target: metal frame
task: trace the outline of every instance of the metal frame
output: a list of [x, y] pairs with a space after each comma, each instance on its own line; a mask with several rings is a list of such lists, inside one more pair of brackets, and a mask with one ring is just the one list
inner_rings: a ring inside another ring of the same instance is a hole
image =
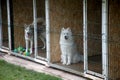
[[98, 76], [105, 79], [106, 80], [108, 80], [108, 0], [102, 0], [102, 70], [103, 70], [102, 74], [98, 73], [97, 73], [93, 71], [88, 70], [88, 62], [87, 55], [88, 57], [87, 48], [87, 0], [83, 0], [83, 35], [84, 39], [83, 37], [84, 45], [83, 43], [84, 49], [84, 72], [85, 74], [89, 73], [93, 75]]
[[1, 0], [0, 1], [0, 48], [2, 48], [2, 39], [3, 41], [2, 32], [2, 11], [1, 8], [2, 10], [1, 6], [2, 2], [1, 4]]
[[84, 73], [86, 73], [88, 69], [88, 62], [87, 55], [88, 57], [87, 44], [87, 0], [83, 0], [83, 45], [84, 49], [83, 47], [84, 51]]
[[46, 49], [47, 59], [48, 63], [50, 63], [50, 25], [49, 21], [50, 23], [49, 16], [49, 9], [50, 11], [49, 6], [49, 0], [45, 0], [45, 7], [46, 19], [46, 47], [47, 45]]
[[102, 0], [102, 61], [103, 59], [102, 64], [103, 70], [102, 74], [104, 75], [105, 80], [108, 80], [108, 0]]
[[34, 51], [35, 54], [34, 55], [36, 59], [38, 52], [38, 50], [37, 45], [38, 47], [37, 42], [38, 42], [37, 39], [37, 20], [36, 22], [37, 16], [37, 11], [36, 4], [36, 0], [33, 0], [33, 13], [34, 25], [34, 43], [35, 53]]
[[7, 12], [8, 24], [8, 35], [9, 43], [8, 41], [9, 46], [8, 44], [9, 48], [10, 52], [12, 50], [11, 41], [11, 23], [10, 19], [11, 21], [10, 16], [10, 0], [7, 0]]

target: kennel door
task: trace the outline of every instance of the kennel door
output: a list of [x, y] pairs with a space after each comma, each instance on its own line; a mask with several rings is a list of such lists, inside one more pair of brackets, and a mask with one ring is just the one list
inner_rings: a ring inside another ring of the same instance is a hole
[[46, 28], [45, 21], [46, 23], [45, 18], [45, 0], [36, 0], [36, 5], [37, 9], [36, 7], [37, 17], [37, 48], [38, 52], [36, 56], [37, 59], [44, 60], [46, 61], [47, 60], [46, 57]]
[[8, 48], [9, 41], [8, 36], [8, 27], [7, 23], [8, 25], [7, 16], [7, 7], [6, 0], [0, 0], [0, 4], [1, 2], [0, 7], [0, 47], [3, 48]]
[[102, 13], [102, 9], [101, 4], [102, 6], [102, 1], [100, 0], [87, 0], [87, 34], [86, 32], [87, 36], [87, 57], [86, 55], [87, 59], [87, 70], [88, 68], [87, 73], [89, 73], [97, 76], [101, 76], [102, 72], [102, 42], [101, 37], [102, 39], [101, 32], [101, 27], [102, 23], [101, 25], [102, 18], [101, 13]]

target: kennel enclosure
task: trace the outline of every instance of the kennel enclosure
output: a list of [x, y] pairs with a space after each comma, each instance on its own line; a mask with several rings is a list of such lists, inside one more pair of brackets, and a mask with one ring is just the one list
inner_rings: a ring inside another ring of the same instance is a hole
[[[46, 64], [50, 66], [70, 72], [80, 75], [84, 76], [87, 74], [100, 77], [106, 80], [119, 80], [120, 71], [119, 68], [119, 31], [120, 33], [119, 25], [120, 21], [119, 12], [119, 7], [120, 1], [118, 0], [86, 0], [32, 0], [0, 0], [2, 4], [1, 3], [0, 11], [1, 15], [0, 16], [0, 49], [1, 51], [6, 50], [8, 50], [11, 54], [26, 58], [40, 63]], [[70, 27], [73, 33], [74, 38], [78, 48], [78, 50], [84, 57], [84, 62], [82, 62], [68, 66], [62, 65], [60, 61], [60, 57], [61, 53], [60, 48], [59, 41], [61, 29], [62, 27], [66, 27], [64, 28]], [[22, 54], [16, 53], [14, 51], [15, 48], [21, 47], [25, 48], [24, 31], [24, 24], [31, 24], [34, 20], [34, 47], [33, 51], [34, 51], [33, 55], [29, 56], [26, 56]], [[40, 49], [43, 45], [39, 37], [37, 32], [37, 28], [39, 28], [38, 24], [36, 23], [36, 19], [39, 17], [45, 18], [46, 24], [46, 49], [44, 50]], [[8, 4], [11, 3], [13, 4]]]

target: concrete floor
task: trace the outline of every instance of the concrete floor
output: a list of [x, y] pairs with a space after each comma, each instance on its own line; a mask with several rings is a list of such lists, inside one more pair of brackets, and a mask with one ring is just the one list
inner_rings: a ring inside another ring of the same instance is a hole
[[64, 80], [89, 80], [82, 77], [72, 74], [59, 70], [48, 67], [45, 66], [31, 61], [17, 57], [11, 55], [5, 54], [0, 52], [0, 59], [2, 59], [10, 63], [24, 67], [28, 69], [35, 70], [35, 71], [44, 73], [56, 76], [62, 78]]

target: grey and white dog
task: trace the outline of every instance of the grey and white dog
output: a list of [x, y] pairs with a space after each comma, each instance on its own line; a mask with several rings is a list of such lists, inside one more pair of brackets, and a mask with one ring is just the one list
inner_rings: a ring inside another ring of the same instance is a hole
[[[34, 53], [32, 52], [33, 50], [32, 51], [33, 47], [33, 43], [34, 33], [34, 20], [33, 23], [28, 25], [25, 24], [24, 26], [25, 28], [25, 34], [26, 48], [26, 52], [28, 52], [29, 46], [30, 43], [30, 54]], [[40, 38], [44, 45], [42, 49], [45, 49], [46, 45], [46, 37], [45, 24], [45, 20], [42, 18], [37, 18], [37, 22], [38, 26], [37, 28], [38, 38]]]

